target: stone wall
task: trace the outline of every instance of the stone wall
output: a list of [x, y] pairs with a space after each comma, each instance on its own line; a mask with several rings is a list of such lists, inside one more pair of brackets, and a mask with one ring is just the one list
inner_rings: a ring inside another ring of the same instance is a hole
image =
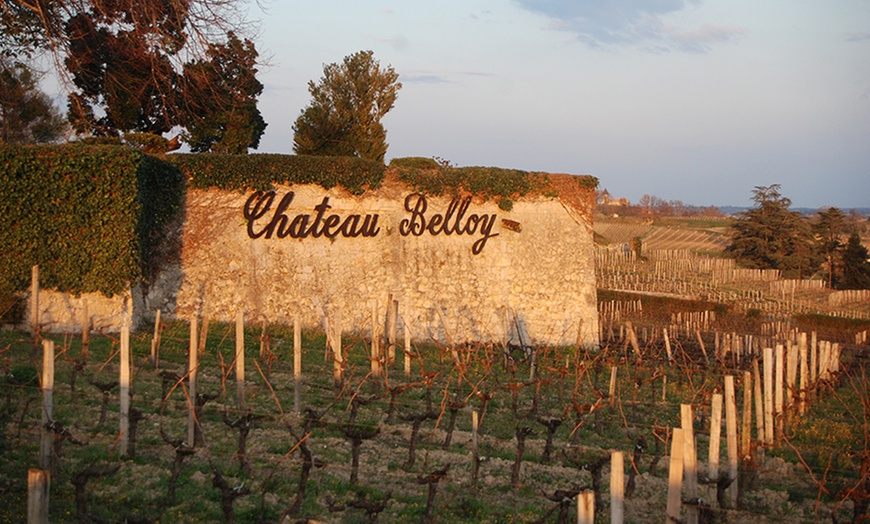
[[278, 186], [273, 194], [188, 189], [183, 213], [165, 241], [180, 246], [180, 260], [168, 263], [143, 297], [137, 286], [125, 295], [108, 298], [97, 295], [74, 297], [46, 290], [40, 292], [40, 320], [43, 330], [79, 332], [86, 304], [92, 328], [98, 331], [117, 331], [123, 322], [135, 323], [161, 309], [164, 316], [188, 319], [194, 315], [231, 323], [241, 307], [248, 322], [290, 323], [297, 314], [305, 327], [322, 327], [327, 323], [350, 332], [371, 332], [373, 310], [383, 326], [390, 303], [399, 310], [398, 335], [407, 327], [413, 339], [444, 342], [491, 341], [518, 344], [598, 344], [598, 334], [591, 212], [595, 191], [580, 189], [573, 176], [553, 175], [560, 197], [534, 196], [516, 200], [509, 212], [482, 198], [423, 197], [389, 176], [380, 189], [355, 196], [340, 188], [325, 189], [318, 185]]
[[317, 185], [279, 186], [273, 195], [207, 190], [188, 190], [181, 235], [181, 262], [166, 269], [144, 298], [148, 308], [185, 319], [197, 314], [218, 321], [232, 321], [238, 308], [243, 308], [247, 322], [290, 322], [296, 314], [306, 326], [324, 326], [324, 319], [345, 331], [370, 332], [373, 305], [382, 325], [390, 303], [398, 302], [400, 336], [406, 325], [414, 339], [446, 341], [499, 341], [520, 344], [597, 344], [598, 337], [591, 211], [595, 192], [572, 198], [531, 197], [514, 202], [510, 212], [479, 198], [422, 197], [389, 177], [381, 188], [356, 197], [339, 188], [325, 189]]
[[[102, 333], [118, 333], [124, 323], [134, 326], [139, 324], [146, 309], [140, 287], [136, 286], [110, 298], [100, 293], [84, 293], [77, 296], [48, 289], [40, 289], [38, 303], [39, 329], [46, 332], [65, 333], [81, 333], [84, 325], [88, 325], [91, 332]], [[28, 295], [28, 305], [22, 327], [32, 327], [32, 303]]]

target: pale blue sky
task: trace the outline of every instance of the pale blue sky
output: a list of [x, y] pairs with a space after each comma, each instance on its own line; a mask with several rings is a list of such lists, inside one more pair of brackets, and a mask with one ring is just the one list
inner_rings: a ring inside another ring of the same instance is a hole
[[259, 106], [269, 125], [261, 142], [260, 152], [292, 153], [292, 123], [310, 100], [307, 81], [320, 79], [323, 65], [370, 48], [382, 65], [392, 65], [404, 84], [395, 106], [384, 120], [389, 145], [387, 159], [405, 156], [441, 157], [461, 166], [477, 165], [595, 175], [612, 194], [637, 201], [644, 193], [697, 205], [748, 205], [753, 186], [777, 183], [797, 207], [870, 207], [870, 0], [515, 0], [383, 1], [325, 0], [314, 2], [271, 0], [264, 11], [252, 6], [248, 17], [262, 20], [258, 47], [270, 63], [259, 77], [266, 87]]

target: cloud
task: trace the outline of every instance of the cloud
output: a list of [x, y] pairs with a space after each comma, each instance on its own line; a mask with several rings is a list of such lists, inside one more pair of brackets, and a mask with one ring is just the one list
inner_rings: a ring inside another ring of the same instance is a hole
[[437, 84], [454, 83], [443, 75], [432, 73], [402, 73], [400, 76], [400, 81], [404, 83]]
[[574, 33], [580, 41], [593, 48], [635, 46], [657, 51], [708, 52], [713, 45], [733, 40], [742, 36], [746, 32], [740, 27], [706, 24], [694, 29], [683, 29], [664, 22], [664, 18], [677, 13], [692, 5], [699, 5], [698, 0], [515, 0], [521, 8], [547, 16], [551, 19], [552, 28]]
[[397, 35], [391, 38], [383, 37], [375, 37], [375, 40], [388, 45], [394, 49], [399, 52], [403, 52], [407, 50], [409, 46], [409, 42], [407, 38], [403, 35]]
[[671, 42], [680, 50], [690, 52], [706, 52], [710, 50], [714, 44], [724, 43], [744, 36], [745, 32], [743, 29], [735, 26], [723, 26], [708, 24], [704, 24], [698, 28], [693, 30], [682, 30], [678, 28], [665, 27], [661, 33], [667, 36], [667, 40]]
[[870, 32], [855, 32], [846, 34], [845, 38], [847, 42], [861, 42], [870, 41]]
[[435, 84], [451, 84], [460, 83], [462, 78], [469, 77], [489, 77], [494, 76], [490, 73], [478, 71], [446, 71], [442, 72], [430, 71], [414, 71], [400, 74], [400, 81], [404, 83]]

